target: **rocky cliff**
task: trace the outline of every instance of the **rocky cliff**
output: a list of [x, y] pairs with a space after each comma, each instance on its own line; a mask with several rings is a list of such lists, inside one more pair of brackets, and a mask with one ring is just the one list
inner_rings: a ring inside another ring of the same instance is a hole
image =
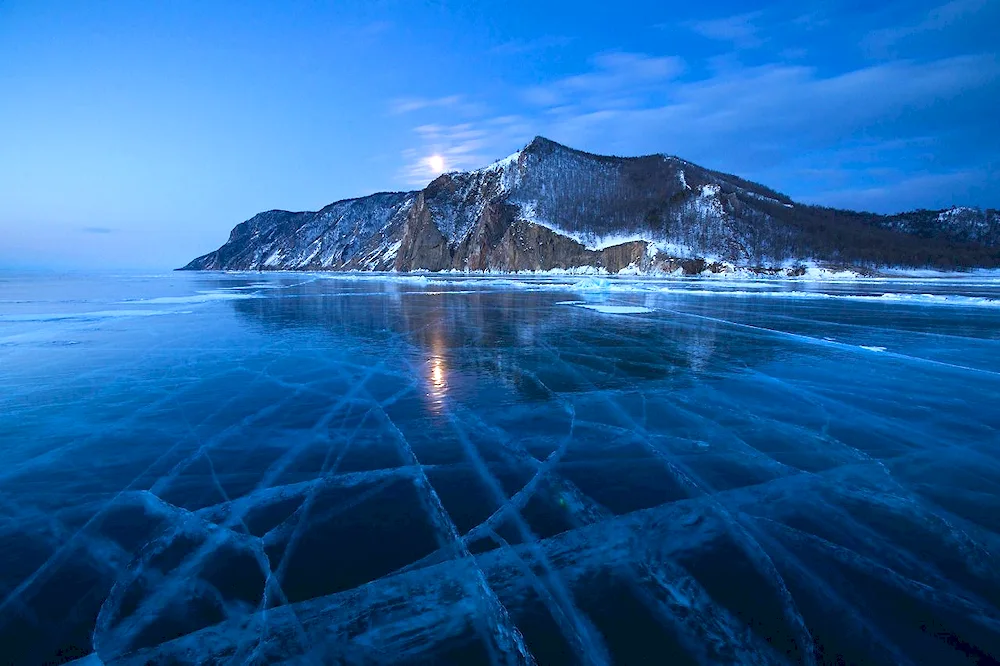
[[766, 187], [665, 155], [626, 158], [591, 155], [539, 137], [512, 156], [476, 171], [443, 174], [418, 192], [383, 193], [337, 202], [315, 212], [267, 211], [235, 227], [224, 246], [187, 264], [186, 270], [209, 270], [517, 271], [596, 267], [612, 273], [623, 270], [697, 272], [726, 265], [771, 270], [809, 260], [861, 267], [896, 266], [955, 268], [1000, 266], [1000, 211], [969, 208], [915, 212], [886, 216], [802, 205]]

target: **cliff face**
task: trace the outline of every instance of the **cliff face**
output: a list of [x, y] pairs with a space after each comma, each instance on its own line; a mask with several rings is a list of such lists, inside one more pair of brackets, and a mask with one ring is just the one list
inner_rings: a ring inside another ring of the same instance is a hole
[[625, 158], [590, 155], [538, 137], [516, 154], [477, 171], [443, 174], [419, 192], [383, 193], [334, 203], [315, 213], [264, 212], [237, 226], [224, 246], [185, 265], [188, 270], [422, 270], [515, 271], [592, 266], [615, 272], [628, 268], [639, 270], [699, 270], [716, 262], [767, 268], [807, 259], [865, 266], [890, 265], [953, 268], [1000, 265], [1000, 212], [966, 208], [885, 216], [800, 205], [765, 187], [664, 155]]

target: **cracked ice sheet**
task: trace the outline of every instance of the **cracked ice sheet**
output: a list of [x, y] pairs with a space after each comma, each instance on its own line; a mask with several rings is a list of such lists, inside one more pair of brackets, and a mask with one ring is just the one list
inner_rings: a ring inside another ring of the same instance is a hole
[[[447, 280], [323, 280], [311, 275], [175, 275], [0, 282], [0, 541], [0, 642], [14, 663], [236, 663], [296, 660], [386, 663], [402, 659], [463, 663], [631, 663], [653, 653], [697, 663], [811, 663], [838, 656], [848, 663], [957, 663], [998, 654], [1000, 466], [996, 453], [1000, 373], [996, 308], [925, 308], [920, 299], [748, 298], [697, 285], [680, 291], [583, 289], [553, 283], [539, 289], [447, 276]], [[586, 305], [649, 308], [643, 317], [605, 317], [556, 303], [583, 291]], [[947, 298], [998, 298], [989, 286], [923, 286]], [[153, 299], [168, 317], [81, 317], [76, 314], [131, 310]], [[871, 286], [838, 286], [827, 291], [845, 296], [871, 296]]]

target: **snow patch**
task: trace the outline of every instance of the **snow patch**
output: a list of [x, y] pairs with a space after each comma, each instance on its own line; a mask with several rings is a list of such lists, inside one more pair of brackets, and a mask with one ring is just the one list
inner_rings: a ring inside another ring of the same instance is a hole
[[654, 310], [648, 307], [636, 306], [597, 305], [593, 304], [573, 302], [566, 302], [568, 304], [605, 314], [644, 314], [653, 312]]
[[520, 203], [522, 220], [547, 229], [559, 235], [570, 239], [582, 245], [587, 249], [593, 251], [598, 251], [632, 242], [643, 242], [647, 244], [646, 253], [651, 259], [658, 253], [673, 257], [680, 257], [687, 258], [693, 255], [692, 249], [685, 245], [654, 239], [647, 233], [615, 234], [602, 236], [595, 234], [574, 233], [561, 228], [557, 225], [538, 217], [536, 202]]
[[746, 189], [740, 188], [742, 192], [755, 199], [769, 203], [779, 204], [788, 207], [793, 207], [789, 204], [786, 204], [774, 198], [763, 195]]
[[50, 322], [68, 320], [89, 320], [157, 316], [173, 314], [178, 314], [172, 311], [152, 310], [111, 310], [107, 311], [87, 312], [82, 313], [34, 314], [0, 315], [0, 322]]
[[228, 292], [224, 291], [208, 291], [206, 292], [199, 292], [197, 295], [160, 297], [140, 300], [135, 302], [154, 304], [191, 304], [204, 303], [213, 301], [246, 299], [251, 298], [256, 298], [257, 296], [253, 294]]
[[521, 151], [518, 151], [481, 169], [481, 171], [485, 172], [498, 170], [502, 170], [506, 171], [509, 167], [516, 165], [521, 155]]
[[274, 251], [264, 262], [263, 265], [269, 267], [273, 266], [277, 266], [281, 264], [283, 259], [283, 253], [281, 249]]
[[700, 187], [699, 195], [688, 204], [693, 207], [698, 216], [703, 219], [710, 218], [724, 218], [725, 214], [719, 196], [721, 192], [721, 187], [717, 184], [707, 184]]
[[398, 253], [402, 243], [402, 241], [398, 240], [387, 248], [381, 257], [380, 261], [386, 261], [394, 259]]
[[979, 212], [975, 209], [961, 206], [957, 206], [947, 210], [941, 211], [938, 215], [938, 221], [943, 222], [947, 222], [951, 220], [951, 218], [958, 216], [965, 213], [974, 213]]

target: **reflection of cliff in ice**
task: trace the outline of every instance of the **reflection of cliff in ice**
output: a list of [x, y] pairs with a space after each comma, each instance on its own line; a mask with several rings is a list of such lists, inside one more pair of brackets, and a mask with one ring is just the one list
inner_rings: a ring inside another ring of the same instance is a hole
[[[214, 304], [197, 328], [176, 330], [157, 365], [135, 380], [121, 380], [130, 359], [95, 369], [88, 382], [103, 387], [104, 430], [67, 442], [64, 455], [41, 457], [0, 475], [6, 512], [3, 535], [23, 564], [8, 567], [0, 616], [4, 645], [19, 645], [23, 663], [39, 663], [66, 646], [94, 647], [104, 664], [275, 663], [836, 663], [986, 663], [1000, 652], [999, 469], [996, 452], [1000, 382], [994, 375], [799, 342], [764, 331], [761, 308], [730, 303], [717, 310], [663, 296], [642, 301], [654, 314], [618, 317], [557, 305], [559, 294], [512, 292], [432, 294], [370, 284], [340, 289], [308, 285], [286, 294]], [[793, 306], [774, 315], [819, 321], [818, 314]]]
[[295, 298], [245, 300], [231, 303], [237, 312], [264, 330], [305, 329], [327, 335], [333, 344], [364, 348], [373, 340], [388, 343], [401, 358], [413, 363], [426, 362], [427, 373], [443, 363], [470, 375], [486, 374], [530, 393], [539, 391], [537, 373], [552, 375], [552, 390], [593, 387], [565, 372], [563, 365], [569, 363], [600, 389], [626, 388], [638, 381], [689, 377], [691, 370], [724, 373], [733, 369], [734, 353], [739, 353], [738, 366], [761, 362], [773, 355], [773, 343], [766, 341], [749, 349], [715, 351], [713, 342], [717, 326], [711, 322], [696, 322], [665, 318], [650, 320], [603, 316], [554, 305], [559, 295], [486, 290], [469, 293], [453, 288], [451, 292], [404, 290], [397, 283], [379, 283], [380, 291], [373, 291], [371, 285], [358, 295], [325, 292], [321, 284]]

